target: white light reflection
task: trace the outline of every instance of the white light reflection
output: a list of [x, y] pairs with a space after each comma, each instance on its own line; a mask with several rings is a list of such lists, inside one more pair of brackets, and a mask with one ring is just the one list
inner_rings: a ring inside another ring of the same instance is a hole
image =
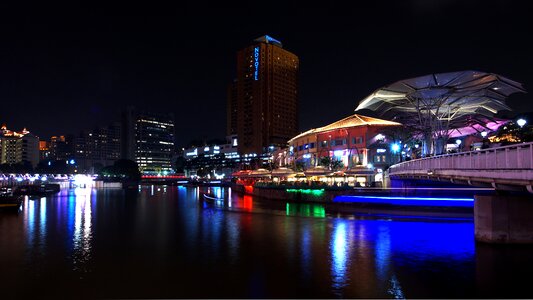
[[228, 207], [231, 207], [232, 205], [232, 200], [231, 187], [229, 187], [228, 190]]
[[82, 268], [82, 264], [88, 261], [91, 257], [91, 249], [92, 233], [91, 229], [92, 225], [92, 213], [90, 197], [91, 189], [81, 189], [77, 188], [75, 191], [76, 199], [74, 233], [73, 240], [74, 250], [73, 261], [75, 270], [78, 270]]
[[347, 256], [348, 246], [347, 239], [346, 222], [340, 221], [335, 224], [335, 227], [331, 241], [330, 249], [331, 249], [332, 260], [331, 264], [332, 278], [332, 287], [336, 290], [341, 290], [346, 284], [346, 278], [345, 278], [347, 266]]
[[30, 200], [29, 200], [28, 196], [25, 196], [25, 198], [24, 202], [26, 203], [27, 209], [25, 211], [27, 223], [27, 230], [28, 244], [30, 247], [33, 246], [34, 235], [35, 217], [35, 202]]
[[390, 281], [391, 286], [388, 290], [388, 293], [393, 296], [394, 299], [406, 299], [402, 291], [400, 284], [395, 275], [393, 275]]
[[40, 238], [43, 243], [46, 239], [46, 222], [47, 218], [46, 209], [47, 211], [46, 202], [46, 198], [42, 197], [39, 204], [40, 206], [39, 225]]

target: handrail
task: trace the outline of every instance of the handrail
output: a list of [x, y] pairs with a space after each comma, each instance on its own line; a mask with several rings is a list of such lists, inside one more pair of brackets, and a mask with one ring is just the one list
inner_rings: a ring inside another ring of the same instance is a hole
[[[391, 166], [388, 173], [405, 169], [412, 169], [409, 167], [416, 165], [420, 168], [423, 167], [429, 167], [439, 169], [443, 169], [440, 164], [437, 166], [432, 162], [451, 161], [451, 163], [443, 164], [449, 168], [451, 164], [453, 169], [458, 169], [454, 162], [461, 158], [469, 157], [469, 161], [461, 161], [469, 164], [469, 169], [476, 169], [476, 158], [481, 157], [483, 154], [485, 160], [483, 164], [486, 167], [480, 169], [495, 169], [493, 168], [487, 168], [488, 165], [498, 165], [502, 164], [498, 162], [498, 153], [502, 151], [506, 152], [504, 158], [504, 169], [521, 169], [519, 168], [533, 169], [533, 142], [522, 143], [499, 147], [456, 153], [447, 154], [411, 160], [399, 163]], [[525, 153], [521, 154], [525, 157], [521, 157], [519, 151], [524, 148], [529, 148], [529, 153]], [[508, 153], [516, 154], [515, 159], [510, 159]], [[522, 165], [520, 165], [525, 163], [529, 163], [529, 167]], [[510, 163], [511, 160], [516, 163]], [[529, 159], [527, 156], [529, 154]]]

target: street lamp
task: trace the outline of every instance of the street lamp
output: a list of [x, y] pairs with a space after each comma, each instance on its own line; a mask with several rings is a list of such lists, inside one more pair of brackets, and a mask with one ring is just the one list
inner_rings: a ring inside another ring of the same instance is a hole
[[516, 123], [522, 128], [527, 122], [525, 119], [521, 118], [517, 120]]

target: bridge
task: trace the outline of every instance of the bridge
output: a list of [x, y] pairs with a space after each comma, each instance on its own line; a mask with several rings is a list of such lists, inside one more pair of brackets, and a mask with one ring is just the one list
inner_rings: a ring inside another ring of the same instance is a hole
[[526, 191], [533, 194], [533, 143], [522, 143], [508, 146], [435, 156], [407, 161], [391, 166], [388, 173], [390, 179], [425, 179], [441, 181], [449, 181], [454, 183], [485, 187], [490, 186], [497, 190]]
[[494, 195], [475, 195], [474, 207], [475, 237], [477, 241], [492, 243], [533, 243], [533, 188], [533, 143], [522, 143], [508, 146], [430, 157], [403, 162], [392, 166], [388, 169], [389, 179], [425, 179], [441, 181], [447, 181], [478, 186], [491, 186], [496, 190]]

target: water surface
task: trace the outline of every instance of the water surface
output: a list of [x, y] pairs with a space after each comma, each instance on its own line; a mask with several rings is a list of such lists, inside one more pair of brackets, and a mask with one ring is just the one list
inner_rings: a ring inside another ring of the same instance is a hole
[[227, 200], [210, 202], [202, 201], [200, 189], [171, 186], [141, 186], [138, 190], [98, 189], [71, 189], [54, 196], [26, 200], [18, 213], [0, 212], [0, 281], [4, 287], [0, 298], [330, 298], [533, 298], [528, 276], [519, 275], [521, 271], [529, 273], [533, 270], [533, 247], [497, 247], [474, 243], [472, 218], [417, 218], [407, 216], [340, 214], [321, 204], [299, 204], [261, 200], [235, 194], [229, 189], [214, 188], [210, 192]]

